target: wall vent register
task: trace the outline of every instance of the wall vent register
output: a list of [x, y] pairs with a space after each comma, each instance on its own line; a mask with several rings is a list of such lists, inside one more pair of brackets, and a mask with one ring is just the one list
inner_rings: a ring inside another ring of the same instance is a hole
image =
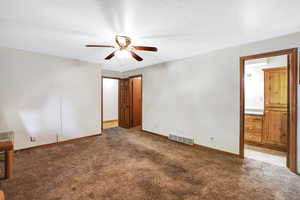
[[170, 133], [168, 138], [171, 140], [182, 143], [190, 145], [193, 145], [194, 143], [194, 139], [183, 137], [171, 134]]

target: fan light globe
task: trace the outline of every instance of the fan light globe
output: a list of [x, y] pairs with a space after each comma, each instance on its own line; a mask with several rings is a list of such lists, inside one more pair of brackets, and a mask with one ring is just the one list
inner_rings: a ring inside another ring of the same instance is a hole
[[123, 37], [119, 37], [121, 36], [117, 37], [118, 42], [122, 45], [125, 46], [126, 44], [126, 39]]
[[124, 49], [121, 50], [117, 51], [116, 51], [115, 55], [119, 58], [127, 58], [131, 56], [130, 52], [128, 50]]

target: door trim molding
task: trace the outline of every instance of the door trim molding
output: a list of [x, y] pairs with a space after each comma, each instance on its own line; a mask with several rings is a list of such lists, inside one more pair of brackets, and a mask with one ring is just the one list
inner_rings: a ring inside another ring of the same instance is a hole
[[244, 109], [245, 99], [244, 94], [245, 96], [244, 89], [244, 69], [246, 60], [250, 60], [269, 57], [284, 55], [288, 56], [288, 100], [288, 137], [287, 146], [288, 144], [287, 151], [287, 166], [292, 172], [297, 173], [297, 80], [298, 74], [297, 76], [298, 64], [298, 48], [293, 48], [277, 51], [264, 53], [247, 56], [240, 57], [240, 138], [239, 157], [244, 159]]

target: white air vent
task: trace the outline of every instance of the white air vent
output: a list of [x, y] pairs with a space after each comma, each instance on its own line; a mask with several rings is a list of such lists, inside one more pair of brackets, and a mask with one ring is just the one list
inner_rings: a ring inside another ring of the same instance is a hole
[[195, 144], [194, 143], [194, 139], [187, 138], [171, 134], [170, 133], [168, 138], [171, 140], [186, 144], [191, 145]]

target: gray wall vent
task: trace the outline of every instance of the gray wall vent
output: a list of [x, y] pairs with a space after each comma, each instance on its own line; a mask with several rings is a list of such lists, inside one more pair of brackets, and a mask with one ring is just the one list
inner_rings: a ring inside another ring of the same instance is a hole
[[186, 144], [191, 145], [195, 144], [194, 143], [194, 139], [192, 139], [184, 137], [178, 136], [173, 134], [169, 134], [169, 137], [167, 137], [171, 140]]

